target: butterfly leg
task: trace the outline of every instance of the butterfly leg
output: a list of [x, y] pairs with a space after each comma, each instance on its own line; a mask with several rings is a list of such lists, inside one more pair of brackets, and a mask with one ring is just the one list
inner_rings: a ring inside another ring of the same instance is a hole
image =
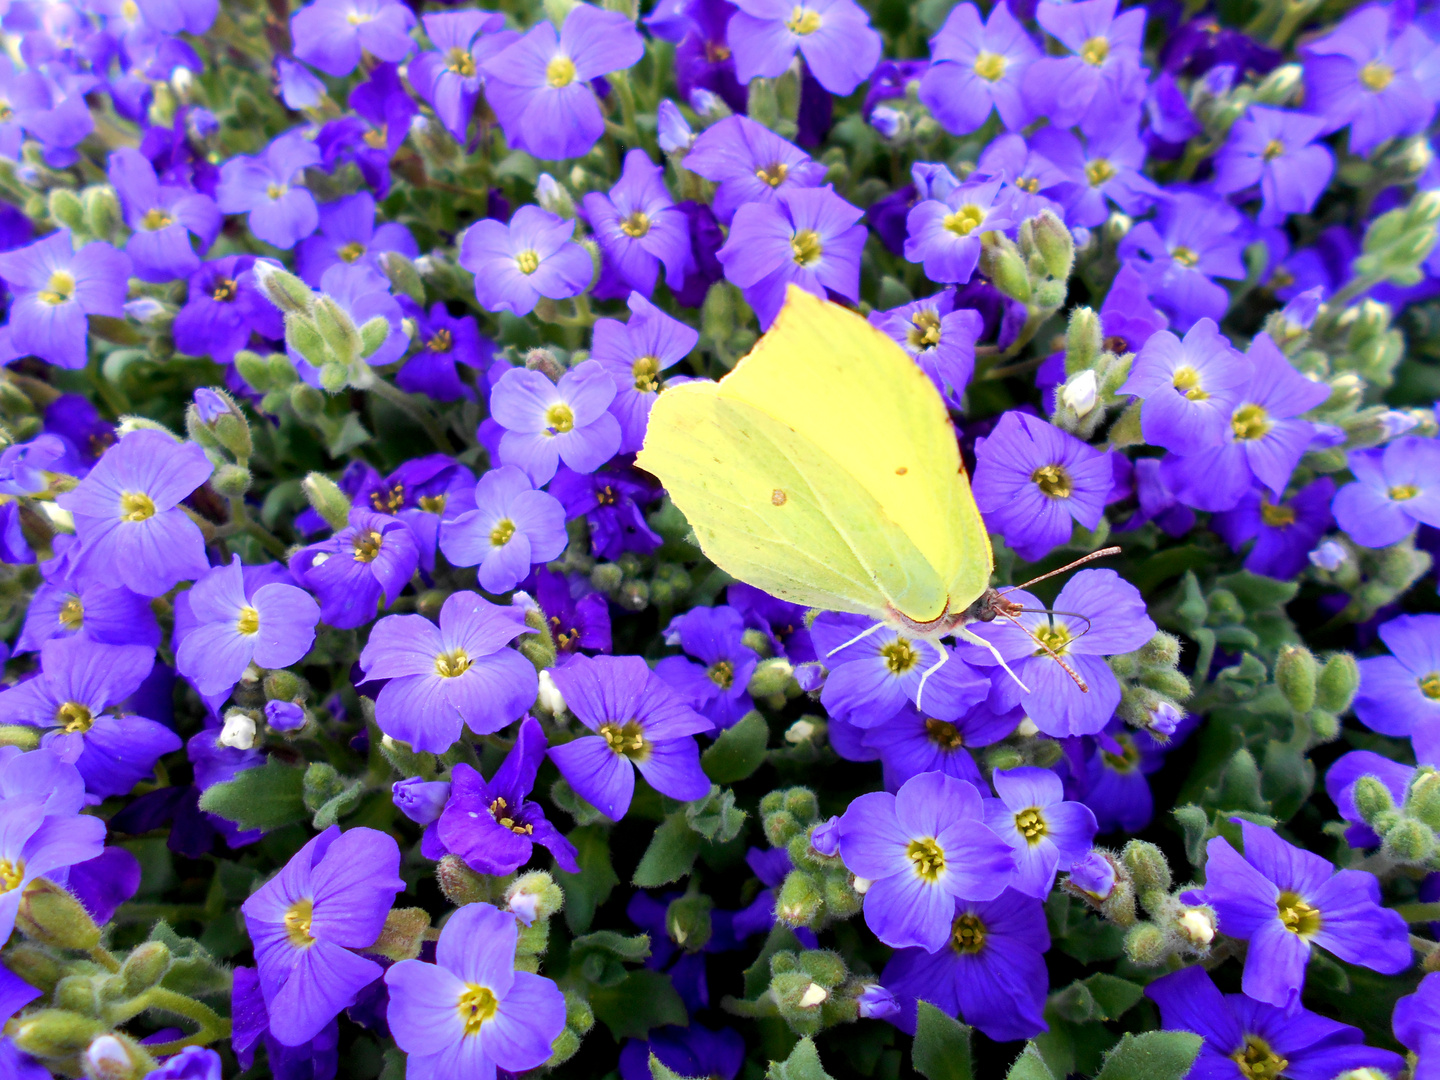
[[923, 711], [923, 692], [927, 681], [932, 674], [937, 671], [946, 663], [950, 656], [949, 651], [943, 644], [937, 642], [936, 647], [940, 654], [940, 660], [923, 672], [917, 688], [916, 699], [916, 708]]
[[961, 626], [954, 631], [955, 636], [971, 643], [987, 649], [1022, 690], [1028, 693], [1028, 688], [1011, 669], [997, 648], [993, 643]]
[[828, 651], [826, 654], [827, 659], [854, 644], [862, 640], [877, 631], [883, 628], [886, 624], [882, 622], [873, 625], [864, 631], [842, 644]]

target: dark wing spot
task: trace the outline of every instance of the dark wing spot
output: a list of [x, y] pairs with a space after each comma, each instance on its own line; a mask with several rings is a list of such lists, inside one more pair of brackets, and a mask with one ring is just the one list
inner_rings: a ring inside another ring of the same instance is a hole
[[895, 475], [900, 476], [905, 476], [908, 472], [908, 468], [904, 466], [900, 466], [895, 469]]

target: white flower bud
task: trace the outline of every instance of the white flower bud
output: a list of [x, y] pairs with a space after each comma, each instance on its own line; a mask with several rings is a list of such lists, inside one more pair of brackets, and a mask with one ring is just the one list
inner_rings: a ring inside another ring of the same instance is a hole
[[1181, 933], [1193, 944], [1200, 946], [1208, 945], [1215, 938], [1216, 928], [1213, 917], [1203, 909], [1194, 908], [1184, 911], [1177, 921]]
[[221, 745], [235, 749], [248, 750], [254, 746], [256, 733], [256, 725], [253, 719], [243, 713], [236, 711], [226, 717], [223, 728], [218, 740]]
[[1014, 734], [1024, 737], [1033, 737], [1039, 733], [1038, 726], [1027, 716], [1019, 723], [1014, 732]]
[[541, 705], [545, 708], [554, 716], [558, 716], [566, 711], [566, 704], [563, 696], [550, 674], [549, 670], [542, 670], [539, 674], [539, 682], [538, 699]]
[[784, 734], [785, 741], [794, 745], [799, 745], [811, 739], [815, 733], [815, 725], [810, 721], [803, 718], [793, 723]]
[[1340, 568], [1348, 559], [1348, 554], [1344, 546], [1334, 540], [1326, 540], [1308, 554], [1309, 561], [1317, 567], [1332, 572]]
[[132, 1060], [131, 1053], [119, 1039], [107, 1033], [96, 1038], [85, 1051], [82, 1058], [82, 1063], [86, 1076], [96, 1080], [126, 1080], [134, 1074], [136, 1063]]
[[800, 997], [798, 1004], [803, 1008], [816, 1008], [829, 998], [829, 993], [825, 988], [816, 983], [812, 982]]
[[1079, 418], [1086, 415], [1096, 406], [1098, 395], [1098, 385], [1096, 372], [1092, 369], [1087, 369], [1078, 373], [1065, 383], [1060, 393], [1062, 403], [1073, 410]]
[[853, 887], [856, 893], [862, 896], [866, 894], [873, 883], [872, 879], [856, 876], [853, 881]]

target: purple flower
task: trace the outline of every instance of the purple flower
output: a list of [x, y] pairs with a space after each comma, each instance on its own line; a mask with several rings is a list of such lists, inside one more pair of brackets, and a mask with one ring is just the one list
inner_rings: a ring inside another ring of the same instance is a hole
[[996, 770], [991, 778], [999, 798], [984, 800], [986, 825], [1015, 850], [1016, 867], [1010, 885], [1021, 893], [1044, 899], [1053, 887], [1057, 870], [1066, 870], [1089, 852], [1098, 826], [1093, 812], [1081, 803], [1064, 801], [1063, 783], [1051, 770], [1029, 767], [1006, 770]]
[[1350, 125], [1349, 147], [1352, 153], [1363, 156], [1388, 139], [1416, 134], [1427, 128], [1435, 112], [1435, 92], [1417, 69], [1432, 66], [1434, 46], [1418, 26], [1401, 24], [1384, 5], [1370, 4], [1346, 17], [1329, 35], [1304, 46], [1306, 108], [1324, 118], [1326, 132]]
[[1134, 267], [1123, 263], [1113, 280], [1100, 312], [1104, 349], [1119, 355], [1139, 351], [1156, 332], [1165, 328], [1168, 320], [1149, 303], [1144, 282]]
[[781, 600], [742, 582], [736, 582], [727, 587], [726, 597], [728, 605], [741, 613], [748, 627], [761, 630], [767, 635], [776, 653], [787, 658], [793, 665], [815, 660], [815, 651], [805, 616], [808, 610], [801, 605]]
[[1049, 979], [1043, 955], [1051, 945], [1043, 907], [1039, 901], [1010, 890], [988, 902], [956, 902], [947, 938], [936, 953], [911, 948], [896, 953], [884, 970], [881, 982], [899, 997], [903, 1010], [895, 1025], [910, 1033], [915, 1029], [917, 1000], [926, 1000], [950, 1015], [960, 1017], [993, 1039], [1003, 1041], [1029, 1038], [1049, 1028], [1042, 1016]]
[[26, 247], [0, 254], [0, 274], [14, 295], [6, 327], [16, 356], [32, 355], [63, 368], [82, 369], [87, 361], [88, 314], [124, 318], [123, 306], [132, 266], [130, 258], [100, 240], [75, 250], [69, 229], [63, 228]]
[[1145, 147], [1131, 123], [1117, 120], [1100, 128], [1083, 141], [1072, 133], [1056, 127], [1042, 128], [1030, 138], [1035, 151], [1060, 171], [1067, 182], [1056, 186], [1049, 194], [1065, 206], [1064, 220], [1071, 226], [1095, 227], [1104, 223], [1110, 215], [1107, 201], [1131, 216], [1146, 211], [1162, 196], [1162, 191], [1140, 171], [1145, 163]]
[[1021, 558], [1032, 563], [1069, 539], [1075, 523], [1093, 531], [1098, 525], [1113, 484], [1113, 471], [1107, 456], [1073, 436], [1036, 417], [1013, 410], [1004, 414], [990, 435], [975, 444], [976, 466], [973, 482], [974, 496], [990, 530], [1000, 533]]
[[1008, 3], [996, 3], [984, 24], [974, 3], [963, 3], [953, 8], [939, 32], [931, 41], [931, 64], [920, 83], [919, 98], [949, 133], [963, 136], [983, 125], [994, 107], [1007, 130], [1017, 131], [1033, 118], [1024, 101], [1023, 86], [1029, 66], [1041, 56], [1040, 50], [1011, 12]]
[[[378, 367], [387, 365], [400, 359], [408, 348], [409, 338], [404, 327], [404, 313], [398, 301], [391, 295], [389, 282], [381, 272], [369, 265], [337, 261], [326, 270], [320, 280], [320, 289], [359, 327], [374, 317], [383, 317], [390, 325], [389, 333], [378, 349], [364, 358], [367, 364]], [[294, 347], [287, 344], [287, 354], [300, 374], [313, 384], [318, 384], [318, 372]]]
[[315, 626], [320, 617], [319, 607], [308, 594], [292, 585], [274, 581], [247, 589], [238, 554], [229, 565], [214, 568], [198, 579], [186, 596], [196, 623], [176, 646], [176, 668], [205, 695], [223, 694], [236, 684], [252, 661], [261, 668], [284, 669], [304, 657], [313, 643]]
[[1025, 94], [1034, 115], [1047, 115], [1055, 127], [1069, 127], [1082, 118], [1098, 95], [1116, 92], [1120, 84], [1128, 81], [1141, 62], [1140, 51], [1144, 34], [1145, 8], [1133, 8], [1117, 16], [1118, 0], [1079, 0], [1075, 4], [1041, 3], [1036, 7], [1036, 19], [1045, 30], [1073, 53], [1065, 57], [1042, 57], [1026, 75]]
[[906, 782], [895, 795], [874, 791], [852, 801], [840, 821], [840, 853], [847, 869], [871, 882], [864, 896], [864, 921], [882, 942], [895, 948], [918, 947], [934, 954], [949, 942], [956, 900], [991, 900], [1004, 891], [1015, 862], [1010, 847], [986, 825], [981, 796], [973, 785], [940, 773], [924, 773]]
[[617, 284], [624, 290], [636, 290], [648, 297], [652, 295], [659, 266], [664, 263], [666, 284], [673, 290], [679, 289], [692, 264], [688, 219], [676, 206], [664, 184], [664, 169], [653, 164], [645, 151], [636, 147], [626, 154], [621, 177], [608, 193], [590, 192], [584, 196], [583, 211], [608, 266], [618, 278]]
[[1095, 739], [1096, 745], [1084, 768], [1082, 801], [1095, 813], [1100, 833], [1118, 830], [1133, 833], [1144, 829], [1153, 816], [1153, 796], [1145, 776], [1158, 770], [1163, 763], [1165, 748], [1147, 732], [1129, 728], [1115, 717]]
[[1392, 976], [1411, 967], [1412, 956], [1405, 919], [1380, 905], [1379, 881], [1369, 872], [1346, 869], [1337, 871], [1327, 859], [1286, 843], [1272, 830], [1241, 820], [1244, 858], [1221, 836], [1208, 841], [1204, 901], [1216, 909], [1220, 933], [1249, 941], [1241, 987], [1248, 997], [1286, 1010], [1297, 1004], [1312, 946], [1319, 946], [1346, 961]]
[[1067, 888], [1080, 890], [1097, 903], [1102, 902], [1113, 894], [1117, 879], [1116, 864], [1101, 851], [1092, 851], [1073, 862], [1066, 880]]
[[492, 390], [490, 404], [493, 417], [506, 430], [500, 441], [500, 458], [506, 464], [522, 467], [538, 485], [551, 480], [561, 460], [575, 472], [592, 473], [618, 452], [621, 438], [620, 424], [608, 409], [617, 391], [609, 374], [599, 362], [587, 359], [562, 375], [557, 385], [537, 369], [513, 368], [505, 372]]
[[281, 1043], [271, 1031], [270, 1018], [256, 968], [238, 967], [234, 972], [231, 1000], [233, 1022], [232, 1045], [242, 1070], [252, 1066], [257, 1046], [264, 1045], [270, 1070], [278, 1080], [333, 1080], [338, 1070], [338, 1023], [335, 1019], [323, 1026], [313, 1039], [304, 1041], [293, 1047]]
[[547, 562], [559, 556], [567, 544], [564, 509], [551, 494], [534, 490], [531, 482], [519, 468], [505, 465], [484, 474], [475, 487], [474, 508], [441, 523], [440, 549], [455, 566], [479, 566], [479, 584], [489, 593], [507, 592], [529, 573], [531, 565]]
[[178, 1053], [162, 1061], [158, 1068], [147, 1074], [155, 1076], [157, 1080], [222, 1080], [222, 1059], [214, 1049], [195, 1046], [186, 1046]]
[[518, 926], [515, 916], [487, 904], [468, 904], [455, 911], [440, 933], [433, 964], [408, 959], [391, 966], [384, 976], [390, 992], [386, 1016], [391, 1033], [407, 1057], [407, 1070], [419, 1080], [475, 1080], [496, 1076], [497, 1069], [514, 1076], [544, 1064], [551, 1054], [553, 1042], [565, 1028], [566, 999], [552, 981], [514, 968]]
[[119, 582], [142, 596], [160, 596], [180, 581], [197, 577], [209, 568], [200, 529], [177, 505], [208, 479], [213, 467], [198, 444], [177, 442], [167, 434], [151, 429], [138, 429], [110, 448], [75, 490], [58, 496], [57, 503], [73, 514], [81, 547], [74, 563], [76, 575]]
[[333, 628], [348, 629], [364, 625], [374, 618], [381, 599], [388, 606], [408, 583], [418, 567], [419, 555], [413, 532], [398, 518], [351, 508], [348, 525], [327, 540], [307, 546], [290, 557], [289, 567], [299, 584], [318, 595], [322, 620]]
[[1235, 123], [1224, 148], [1216, 159], [1214, 189], [1223, 194], [1232, 194], [1259, 185], [1263, 203], [1258, 222], [1265, 226], [1282, 224], [1289, 213], [1309, 213], [1328, 184], [1335, 168], [1334, 157], [1328, 148], [1315, 142], [1327, 125], [1322, 117], [1252, 104], [1246, 117]]
[[[674, 64], [674, 77], [679, 96], [703, 115], [709, 110], [702, 107], [703, 95], [709, 94], [721, 100], [734, 112], [743, 112], [747, 102], [746, 88], [736, 79], [735, 61], [728, 42], [728, 22], [737, 9], [727, 0], [692, 0], [684, 5], [687, 31], [677, 42]], [[644, 20], [653, 33], [662, 3]], [[661, 134], [665, 132], [666, 111], [663, 103], [660, 108]]]
[[976, 164], [975, 177], [999, 178], [1005, 181], [1002, 197], [1010, 201], [1012, 219], [1022, 221], [1048, 209], [1062, 219], [1066, 219], [1066, 212], [1056, 200], [1062, 190], [1069, 191], [1068, 176], [1048, 158], [1030, 147], [1022, 135], [1011, 133], [997, 137], [985, 148]]
[[[407, 460], [384, 479], [373, 473], [361, 482], [352, 495], [352, 505], [396, 517], [409, 528], [419, 548], [421, 569], [428, 573], [433, 572], [435, 551], [443, 517], [455, 516], [473, 506], [474, 480], [468, 468], [444, 454], [432, 454]], [[473, 322], [467, 317], [465, 321], [473, 327]]]
[[1417, 1055], [1416, 1080], [1434, 1080], [1436, 1063], [1440, 1061], [1440, 975], [1428, 974], [1421, 980], [1417, 992], [1402, 997], [1396, 1002], [1392, 1020], [1395, 1038]]
[[1338, 489], [1332, 507], [1338, 525], [1357, 543], [1367, 547], [1384, 547], [1400, 542], [1420, 524], [1440, 527], [1440, 441], [1408, 435], [1380, 448], [1351, 452], [1348, 465], [1356, 480]]
[[[228, 214], [247, 213], [249, 229], [257, 238], [287, 251], [316, 230], [320, 219], [314, 196], [306, 189], [295, 185], [306, 167], [320, 164], [320, 149], [300, 129], [278, 136], [260, 156], [236, 155], [222, 165], [215, 197], [220, 210]], [[401, 11], [409, 11], [397, 4]]]
[[666, 644], [679, 644], [686, 654], [701, 661], [698, 665], [682, 657], [668, 657], [656, 663], [655, 674], [679, 693], [689, 705], [705, 715], [718, 731], [732, 726], [754, 707], [747, 688], [759, 660], [758, 654], [743, 643], [744, 617], [732, 607], [695, 607], [672, 620], [665, 632]]
[[1360, 682], [1354, 706], [1357, 717], [1371, 730], [1399, 738], [1410, 737], [1440, 721], [1440, 615], [1407, 615], [1392, 619], [1378, 627], [1379, 637], [1391, 653], [1359, 660]]
[[422, 826], [428, 826], [437, 821], [444, 810], [452, 789], [450, 781], [425, 781], [417, 777], [408, 777], [392, 784], [392, 803], [406, 818]]
[[[1147, 442], [1183, 454], [1194, 454], [1219, 445], [1252, 379], [1251, 367], [1212, 321], [1208, 318], [1197, 321], [1181, 339], [1166, 330], [1154, 334], [1138, 352], [1128, 379], [1118, 392], [1144, 398], [1140, 426]], [[1282, 356], [1278, 362], [1288, 365]]]
[[606, 317], [596, 321], [593, 332], [591, 358], [603, 366], [614, 382], [616, 394], [608, 409], [619, 421], [622, 433], [618, 453], [633, 453], [642, 447], [650, 413], [660, 388], [660, 374], [691, 353], [698, 341], [699, 332], [667, 315], [637, 292], [632, 292], [627, 302], [632, 315], [626, 324]]
[[[1388, 790], [1395, 806], [1403, 806], [1416, 771], [1414, 766], [1404, 765], [1371, 751], [1355, 750], [1342, 755], [1325, 773], [1325, 789], [1341, 817], [1350, 824], [1344, 835], [1347, 844], [1356, 849], [1380, 847], [1381, 838], [1364, 820], [1355, 803], [1354, 788], [1359, 779], [1367, 776], [1380, 781]], [[1365, 684], [1364, 665], [1368, 661], [1361, 661], [1362, 692]]]
[[1319, 477], [1289, 499], [1278, 503], [1272, 502], [1266, 493], [1257, 489], [1242, 497], [1234, 509], [1214, 515], [1210, 526], [1236, 551], [1253, 538], [1256, 542], [1244, 561], [1245, 570], [1285, 580], [1296, 576], [1306, 565], [1308, 554], [1333, 523], [1330, 507], [1335, 482], [1329, 477]]
[[486, 60], [519, 38], [517, 32], [505, 32], [503, 14], [472, 10], [425, 14], [422, 18], [425, 30], [435, 50], [423, 52], [408, 65], [408, 74], [418, 94], [432, 105], [437, 116], [456, 140], [463, 143], [483, 84], [480, 68]]
[[853, 0], [808, 0], [801, 4], [792, 4], [790, 0], [736, 0], [739, 11], [729, 19], [727, 41], [734, 54], [736, 78], [744, 85], [758, 77], [777, 78], [789, 67], [797, 48], [822, 87], [836, 95], [848, 96], [872, 73], [884, 47], [880, 35], [870, 26], [868, 14]]
[[868, 230], [859, 222], [865, 213], [836, 195], [830, 187], [777, 190], [774, 202], [747, 203], [736, 211], [727, 241], [718, 254], [727, 278], [742, 289], [748, 303], [754, 308], [763, 328], [768, 328], [783, 304], [787, 285], [794, 284], [823, 299], [829, 290], [853, 302], [858, 301], [860, 261]]
[[[1006, 598], [1029, 609], [1015, 618], [1019, 625], [1002, 619], [986, 624], [972, 624], [972, 632], [993, 642], [1029, 692], [1024, 691], [1011, 680], [999, 681], [993, 701], [1002, 709], [1019, 705], [1042, 732], [1057, 737], [1093, 734], [1103, 729], [1120, 703], [1120, 685], [1103, 657], [1130, 652], [1143, 646], [1157, 632], [1138, 590], [1111, 570], [1083, 570], [1072, 576], [1055, 600], [1052, 615], [1038, 599], [1021, 590], [1008, 591]], [[1038, 638], [1067, 661], [1089, 688], [1084, 692], [1058, 663], [1035, 645]], [[976, 653], [977, 663], [986, 658]]]
[[540, 159], [557, 160], [581, 157], [589, 151], [604, 132], [604, 120], [590, 80], [635, 65], [644, 54], [644, 44], [631, 19], [620, 13], [578, 3], [569, 11], [558, 34], [552, 21], [543, 18], [518, 40], [484, 63], [487, 102], [495, 111], [511, 148], [523, 149]]
[[719, 185], [714, 195], [714, 214], [728, 226], [740, 206], [755, 202], [776, 203], [781, 192], [818, 186], [823, 182], [827, 171], [824, 165], [811, 160], [804, 151], [745, 116], [732, 116], [724, 119], [702, 132], [683, 160], [686, 169]]
[[[545, 616], [558, 652], [565, 656], [583, 648], [609, 653], [612, 647], [608, 598], [602, 593], [588, 591], [576, 598], [567, 575], [542, 568], [536, 571], [535, 599]], [[593, 587], [582, 577], [576, 584], [588, 590]]]
[[256, 256], [230, 255], [201, 265], [189, 278], [187, 301], [176, 315], [173, 327], [175, 345], [180, 352], [196, 356], [209, 356], [217, 363], [230, 364], [236, 352], [248, 345], [253, 333], [272, 340], [282, 339], [284, 334], [283, 317], [277, 308], [257, 287], [253, 271]]
[[931, 296], [887, 311], [873, 311], [867, 316], [870, 322], [900, 344], [925, 372], [948, 403], [958, 406], [974, 371], [976, 343], [983, 333], [984, 320], [978, 311], [955, 308], [955, 289], [944, 289]]
[[620, 1053], [619, 1069], [621, 1080], [651, 1080], [649, 1059], [652, 1054], [677, 1075], [687, 1077], [706, 1077], [712, 1080], [735, 1080], [745, 1061], [745, 1041], [734, 1029], [711, 1030], [693, 1020], [688, 1027], [668, 1027], [652, 1029], [647, 1040], [630, 1039], [626, 1042]]
[[1000, 198], [1002, 180], [992, 179], [958, 186], [943, 194], [938, 193], [917, 203], [908, 213], [904, 255], [909, 262], [923, 264], [927, 276], [934, 282], [964, 284], [970, 281], [977, 265], [984, 232], [1011, 230], [1015, 225], [1008, 202]]
[[1201, 318], [1221, 319], [1229, 305], [1228, 293], [1210, 278], [1217, 277], [1240, 280], [1245, 277], [1242, 255], [1248, 240], [1242, 215], [1224, 202], [1195, 193], [1182, 192], [1160, 202], [1154, 222], [1141, 222], [1131, 229], [1119, 246], [1120, 258], [1136, 267], [1156, 303], [1171, 316], [1177, 330], [1184, 333]]
[[449, 799], [438, 819], [438, 836], [447, 851], [456, 854], [475, 872], [500, 876], [511, 874], [530, 861], [535, 843], [543, 845], [555, 858], [562, 871], [579, 873], [575, 847], [547, 820], [540, 804], [525, 799], [533, 787], [540, 764], [546, 756], [547, 741], [539, 722], [532, 717], [526, 717], [520, 726], [514, 747], [489, 782], [471, 766], [459, 762], [452, 770]]
[[586, 728], [595, 733], [549, 749], [548, 754], [575, 792], [611, 819], [620, 820], [631, 805], [636, 769], [656, 791], [683, 802], [703, 798], [710, 791], [711, 783], [700, 768], [698, 747], [692, 735], [712, 730], [711, 721], [693, 710], [637, 656], [591, 658], [578, 654], [550, 672], [569, 709]]
[[408, 228], [394, 221], [375, 227], [376, 200], [367, 192], [361, 191], [319, 207], [319, 232], [301, 241], [296, 253], [300, 276], [313, 287], [319, 287], [324, 274], [330, 267], [341, 264], [362, 265], [383, 274], [383, 268], [376, 256], [382, 252], [395, 252], [412, 259], [418, 257], [419, 249]]
[[165, 282], [192, 274], [199, 268], [200, 259], [191, 245], [191, 234], [200, 241], [201, 252], [208, 249], [214, 241], [222, 224], [220, 212], [209, 196], [179, 187], [160, 184], [153, 165], [138, 151], [127, 147], [113, 152], [109, 159], [107, 176], [119, 199], [126, 224], [134, 231], [125, 248], [134, 265], [135, 274], [146, 281]]
[[1222, 995], [1202, 967], [1190, 967], [1167, 975], [1149, 984], [1145, 994], [1159, 1005], [1164, 1029], [1194, 1032], [1205, 1039], [1191, 1072], [1208, 1080], [1245, 1080], [1264, 1076], [1304, 1078], [1332, 1077], [1353, 1070], [1374, 1069], [1389, 1076], [1404, 1067], [1401, 1058], [1392, 1052], [1364, 1046], [1362, 1030], [1300, 1008], [1286, 1011], [1239, 994]]
[[182, 742], [166, 725], [140, 716], [107, 714], [105, 710], [120, 704], [137, 691], [153, 667], [154, 653], [148, 646], [102, 646], [80, 638], [60, 638], [42, 644], [40, 674], [0, 693], [0, 720], [47, 729], [40, 743], [76, 766], [90, 791], [103, 797], [128, 793], [135, 784], [151, 774], [157, 758], [180, 748]]
[[414, 47], [408, 33], [415, 24], [415, 15], [406, 5], [395, 0], [316, 0], [291, 17], [291, 34], [297, 57], [329, 75], [338, 77], [350, 74], [361, 62], [364, 52], [381, 60], [398, 63], [406, 58]]
[[[75, 637], [110, 645], [143, 645], [153, 648], [160, 643], [160, 631], [148, 599], [122, 586], [110, 587], [100, 579], [81, 580], [73, 576], [67, 559], [58, 558], [41, 567], [47, 579], [35, 592], [26, 610], [25, 622], [14, 648], [16, 654], [38, 650], [45, 641], [58, 638]], [[75, 542], [72, 538], [66, 550], [74, 551]]]
[[474, 390], [460, 379], [457, 364], [482, 372], [487, 368], [495, 352], [494, 343], [480, 334], [474, 317], [468, 314], [452, 317], [443, 302], [436, 302], [426, 314], [416, 308], [412, 317], [416, 325], [416, 340], [420, 347], [408, 359], [395, 377], [397, 385], [408, 392], [425, 394], [437, 401], [447, 402], [474, 397]]
[[664, 539], [646, 523], [644, 508], [658, 499], [661, 493], [653, 481], [635, 469], [614, 467], [592, 474], [577, 473], [561, 466], [548, 489], [565, 507], [567, 519], [585, 516], [589, 527], [592, 555], [612, 562], [627, 550], [647, 555], [659, 548]]
[[472, 591], [452, 593], [441, 607], [438, 627], [421, 615], [391, 615], [377, 622], [359, 659], [367, 681], [387, 679], [375, 702], [376, 721], [382, 731], [422, 752], [444, 753], [460, 738], [463, 724], [478, 734], [489, 734], [510, 725], [535, 699], [539, 681], [531, 662], [505, 645], [528, 631], [521, 609], [493, 604]]
[[[518, 209], [508, 224], [492, 219], [480, 220], [465, 231], [460, 240], [459, 264], [475, 275], [476, 298], [486, 311], [506, 311], [521, 317], [531, 312], [540, 298], [559, 299], [580, 295], [589, 285], [594, 273], [591, 257], [581, 246], [571, 240], [575, 223], [535, 206], [526, 204]], [[550, 27], [545, 21], [536, 30]], [[591, 10], [577, 6], [576, 11]]]
[[[381, 199], [389, 192], [391, 180], [389, 164], [408, 134], [411, 122], [419, 111], [400, 80], [396, 64], [378, 63], [371, 71], [369, 79], [353, 87], [346, 101], [353, 115], [327, 124], [316, 140], [325, 146], [327, 168], [341, 156], [352, 156], [363, 177]], [[343, 136], [332, 143], [327, 140], [326, 130], [338, 126], [336, 134]]]
[[939, 772], [971, 783], [983, 791], [984, 781], [970, 749], [989, 745], [1011, 734], [1020, 719], [1018, 712], [997, 714], [984, 707], [933, 708], [933, 702], [923, 713], [908, 703], [889, 719], [862, 732], [862, 745], [878, 752], [882, 763], [885, 789], [894, 792], [913, 777], [926, 772]]
[[406, 889], [399, 875], [400, 851], [392, 836], [359, 826], [343, 833], [333, 825], [307, 843], [279, 873], [246, 900], [241, 907], [252, 942], [272, 1034], [282, 1045], [295, 1046], [311, 1041], [343, 1009], [354, 1003], [359, 991], [382, 975], [382, 966], [351, 951], [372, 945], [379, 935], [396, 894]]

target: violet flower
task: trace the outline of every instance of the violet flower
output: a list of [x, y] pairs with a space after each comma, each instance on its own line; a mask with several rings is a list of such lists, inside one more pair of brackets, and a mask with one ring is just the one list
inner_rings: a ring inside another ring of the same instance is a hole
[[11, 346], [17, 356], [32, 355], [62, 368], [79, 369], [87, 364], [88, 314], [121, 319], [132, 264], [130, 258], [98, 240], [75, 250], [70, 230], [63, 228], [27, 246], [0, 254], [0, 274], [14, 295], [7, 324]]
[[322, 620], [329, 625], [343, 630], [365, 625], [374, 619], [381, 600], [388, 606], [409, 582], [418, 565], [419, 555], [413, 532], [397, 518], [351, 508], [347, 527], [336, 532], [330, 539], [305, 547], [291, 556], [288, 564], [298, 583], [318, 596]]
[[621, 177], [608, 193], [590, 192], [583, 199], [583, 211], [609, 268], [623, 291], [636, 290], [648, 297], [652, 294], [659, 267], [663, 262], [667, 286], [678, 291], [692, 263], [688, 219], [676, 206], [665, 186], [663, 167], [654, 165], [644, 150], [635, 147], [626, 154]]
[[366, 52], [380, 60], [397, 63], [405, 59], [415, 47], [408, 34], [416, 20], [410, 8], [397, 0], [315, 0], [292, 16], [290, 29], [297, 57], [331, 76], [340, 77], [350, 74], [361, 62]]
[[[298, 129], [279, 136], [258, 156], [235, 155], [223, 164], [215, 196], [220, 211], [229, 214], [248, 214], [248, 228], [257, 238], [287, 251], [316, 230], [320, 219], [314, 196], [306, 189], [296, 185], [306, 167], [319, 164], [321, 159], [320, 149]], [[403, 12], [409, 10], [396, 4]]]
[[736, 0], [739, 11], [730, 18], [726, 40], [734, 54], [736, 77], [744, 85], [758, 77], [777, 78], [784, 73], [798, 50], [822, 87], [834, 94], [848, 96], [872, 73], [884, 47], [879, 33], [871, 27], [868, 14], [853, 0], [807, 0], [797, 5], [788, 0]]
[[589, 285], [595, 273], [590, 255], [571, 239], [576, 224], [533, 205], [519, 207], [509, 224], [486, 218], [469, 227], [460, 238], [459, 264], [475, 275], [476, 298], [486, 311], [506, 311], [521, 317], [531, 312], [541, 297], [554, 300], [580, 295]]
[[222, 223], [220, 212], [211, 198], [205, 194], [159, 183], [153, 164], [138, 151], [127, 147], [111, 152], [107, 176], [119, 199], [126, 224], [134, 230], [125, 247], [126, 254], [131, 258], [136, 276], [150, 282], [166, 282], [193, 274], [200, 267], [200, 257], [191, 245], [191, 235], [199, 240], [201, 255], [213, 244]]
[[1005, 2], [995, 4], [984, 23], [975, 4], [966, 2], [952, 8], [939, 32], [931, 40], [931, 65], [920, 82], [919, 97], [945, 129], [955, 135], [965, 135], [977, 129], [989, 118], [992, 108], [997, 111], [1006, 130], [1017, 131], [1033, 119], [1023, 91], [1028, 70], [1042, 53]]
[[532, 565], [559, 557], [568, 542], [564, 509], [553, 495], [533, 489], [532, 481], [515, 466], [502, 466], [487, 472], [475, 486], [474, 508], [442, 522], [439, 540], [440, 549], [454, 566], [478, 566], [479, 583], [487, 592], [500, 593], [511, 590], [528, 574]]

